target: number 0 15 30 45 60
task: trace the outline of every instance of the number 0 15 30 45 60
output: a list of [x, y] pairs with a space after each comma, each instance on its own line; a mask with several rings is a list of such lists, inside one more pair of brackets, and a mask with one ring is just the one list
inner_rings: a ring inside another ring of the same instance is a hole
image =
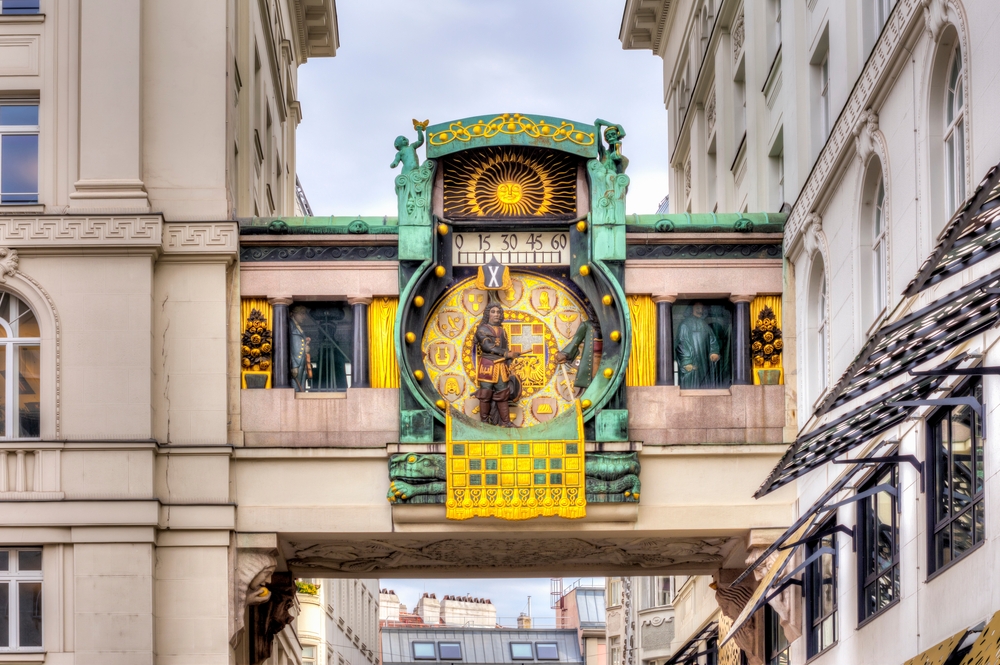
[[540, 232], [520, 231], [518, 232], [473, 232], [453, 234], [453, 264], [459, 266], [477, 266], [486, 264], [495, 258], [503, 265], [570, 265], [569, 232]]

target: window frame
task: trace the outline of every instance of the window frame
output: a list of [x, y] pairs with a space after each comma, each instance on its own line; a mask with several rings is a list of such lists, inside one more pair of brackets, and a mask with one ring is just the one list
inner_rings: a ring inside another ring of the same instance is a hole
[[[0, 571], [0, 584], [6, 584], [8, 589], [8, 646], [0, 646], [0, 654], [15, 653], [36, 653], [44, 651], [45, 639], [44, 608], [44, 592], [45, 588], [43, 576], [44, 566], [44, 556], [42, 547], [13, 547], [0, 549], [8, 554], [8, 565], [6, 571]], [[42, 600], [42, 605], [40, 627], [40, 644], [35, 646], [20, 646], [19, 616], [20, 610], [19, 586], [23, 583], [38, 583], [40, 587], [40, 596]], [[19, 553], [25, 551], [38, 552], [42, 558], [42, 563], [38, 571], [19, 571]]]
[[886, 190], [884, 177], [880, 170], [873, 208], [872, 243], [872, 274], [875, 297], [873, 304], [873, 310], [872, 321], [878, 321], [885, 311], [888, 305], [888, 253], [887, 249], [888, 239], [886, 214]]
[[[546, 641], [544, 642], [534, 642], [534, 649], [536, 657], [536, 660], [543, 661], [557, 661], [560, 659], [559, 652], [558, 643]], [[540, 648], [552, 647], [556, 653], [554, 657], [542, 656]]]
[[[983, 545], [985, 541], [985, 477], [979, 484], [979, 489], [973, 492], [967, 505], [956, 513], [953, 506], [949, 504], [949, 514], [943, 518], [938, 517], [939, 504], [942, 498], [937, 453], [939, 444], [940, 426], [944, 421], [954, 422], [952, 413], [964, 407], [942, 406], [932, 412], [926, 419], [926, 470], [929, 493], [927, 500], [927, 580], [931, 579], [949, 568]], [[971, 514], [972, 544], [955, 555], [954, 536], [949, 537], [950, 559], [938, 562], [937, 537], [946, 530], [953, 530], [953, 526], [966, 514]], [[971, 450], [971, 464], [972, 474], [975, 479], [977, 466], [985, 469], [986, 440], [982, 435], [982, 421], [967, 405], [973, 419]], [[952, 391], [951, 396], [975, 396], [983, 403], [983, 383], [981, 378], [974, 378], [960, 384]], [[948, 463], [949, 473], [949, 486], [952, 486], [955, 464], [953, 443], [949, 442]], [[982, 527], [976, 528], [976, 512], [982, 515]], [[949, 424], [949, 441], [951, 438], [951, 424]], [[975, 458], [978, 450], [981, 459]]]
[[[898, 493], [901, 489], [898, 464], [884, 464], [879, 466], [858, 485], [858, 494], [882, 484], [889, 484], [896, 488], [896, 497], [887, 492], [879, 492], [856, 502], [857, 509], [855, 531], [857, 546], [857, 575], [858, 627], [863, 626], [900, 602], [901, 594], [901, 582], [899, 516], [899, 502]], [[876, 527], [877, 505], [880, 496], [888, 496], [891, 519], [892, 553], [888, 567], [880, 570], [868, 571], [868, 564], [873, 560], [877, 562], [879, 556], [877, 540], [872, 527]], [[893, 592], [887, 603], [874, 609], [867, 607], [867, 589], [887, 576], [891, 577]]]
[[606, 608], [616, 607], [621, 604], [622, 584], [621, 578], [609, 578], [608, 585], [608, 593], [606, 599]]
[[[952, 51], [947, 69], [944, 97], [945, 112], [943, 116], [944, 123], [942, 136], [945, 152], [944, 164], [946, 171], [946, 202], [948, 218], [964, 204], [967, 193], [965, 172], [966, 104], [964, 83], [965, 79], [965, 67], [960, 44], [956, 44]], [[955, 104], [956, 98], [960, 104]]]
[[[464, 660], [464, 657], [462, 649], [462, 643], [459, 641], [438, 641], [436, 646], [439, 659], [443, 661], [460, 661]], [[446, 657], [443, 650], [445, 648], [451, 647], [454, 646], [458, 648], [459, 657]]]
[[[833, 530], [836, 524], [835, 516], [830, 518], [813, 533], [827, 532], [822, 537], [811, 539], [806, 546], [806, 557], [812, 556], [824, 547], [832, 548], [833, 554], [822, 554], [806, 567], [804, 576], [805, 603], [804, 601], [807, 658], [811, 659], [827, 651], [838, 643], [839, 638], [838, 573], [838, 560], [836, 534]], [[832, 587], [832, 610], [821, 615], [816, 612], [818, 604], [822, 606], [823, 587], [828, 584]], [[832, 624], [832, 636], [829, 642], [820, 644], [818, 639], [821, 635], [827, 620]], [[822, 577], [823, 558], [831, 556], [831, 576], [828, 580]]]
[[[437, 646], [434, 641], [422, 640], [414, 640], [410, 642], [412, 655], [414, 660], [438, 660]], [[430, 646], [434, 654], [430, 656], [424, 655], [419, 655], [417, 649], [418, 646]]]
[[[34, 125], [0, 125], [0, 207], [9, 206], [7, 207], [39, 205], [40, 200], [40, 183], [41, 169], [39, 164], [40, 154], [40, 117]], [[2, 173], [3, 165], [3, 138], [9, 136], [36, 136], [35, 155], [36, 168], [35, 179], [36, 192], [22, 192], [7, 194], [2, 193], [3, 187]], [[40, 105], [38, 99], [13, 99], [3, 101], [0, 106], [7, 107], [35, 107], [37, 116], [40, 112]], [[4, 201], [3, 196], [24, 196], [34, 194], [34, 200]], [[3, 0], [0, 0], [1, 9]]]
[[[37, 440], [41, 439], [41, 382], [41, 362], [42, 348], [40, 322], [33, 308], [25, 300], [6, 290], [0, 290], [0, 308], [9, 298], [8, 311], [11, 315], [11, 320], [0, 318], [0, 324], [4, 337], [0, 337], [0, 354], [3, 354], [4, 370], [2, 393], [0, 399], [2, 403], [4, 426], [0, 433], [0, 441]], [[19, 350], [28, 347], [36, 347], [38, 355], [38, 400], [39, 411], [38, 434], [34, 436], [21, 436], [20, 390], [21, 360]], [[30, 313], [39, 328], [39, 336], [21, 337], [19, 322], [25, 315]], [[17, 325], [17, 336], [13, 331]], [[26, 311], [21, 311], [22, 305]]]
[[34, 11], [4, 11], [4, 0], [0, 0], [0, 16], [4, 15], [9, 16], [23, 15], [36, 16], [41, 15], [41, 4], [40, 0], [36, 0], [35, 3]]
[[832, 109], [830, 95], [830, 59], [829, 48], [823, 55], [818, 65], [819, 77], [819, 90], [821, 133], [821, 138], [825, 141], [828, 139], [832, 130]]
[[820, 275], [820, 280], [817, 305], [818, 311], [816, 333], [816, 345], [818, 357], [819, 385], [818, 397], [823, 395], [827, 391], [829, 380], [829, 358], [827, 350], [829, 346], [829, 319], [827, 315], [828, 307], [828, 300], [827, 283], [824, 264], [823, 274]]
[[621, 640], [619, 636], [616, 635], [608, 637], [607, 649], [608, 657], [608, 665], [616, 665], [621, 659]]
[[[535, 658], [534, 645], [530, 642], [509, 642], [511, 657], [511, 659], [516, 662], [522, 662], [530, 660], [534, 662]], [[526, 657], [515, 654], [515, 646], [526, 646], [532, 655]]]
[[790, 665], [790, 644], [785, 635], [784, 630], [780, 623], [778, 613], [768, 604], [764, 605], [764, 657], [765, 665]]

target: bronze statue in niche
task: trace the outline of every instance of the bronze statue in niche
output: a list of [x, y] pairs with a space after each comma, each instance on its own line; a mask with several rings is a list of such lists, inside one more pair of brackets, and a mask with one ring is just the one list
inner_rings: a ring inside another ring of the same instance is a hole
[[675, 346], [674, 350], [678, 373], [678, 384], [683, 389], [725, 388], [731, 383], [731, 373], [729, 348], [731, 336], [731, 316], [724, 305], [707, 305], [701, 302], [694, 302], [680, 319], [674, 335]]
[[520, 399], [521, 387], [519, 379], [511, 370], [509, 361], [519, 356], [517, 352], [511, 351], [507, 334], [503, 326], [504, 312], [501, 304], [493, 303], [487, 306], [475, 334], [475, 342], [477, 350], [477, 374], [478, 388], [474, 394], [479, 401], [480, 418], [482, 422], [505, 427], [516, 427], [510, 418], [510, 403]]

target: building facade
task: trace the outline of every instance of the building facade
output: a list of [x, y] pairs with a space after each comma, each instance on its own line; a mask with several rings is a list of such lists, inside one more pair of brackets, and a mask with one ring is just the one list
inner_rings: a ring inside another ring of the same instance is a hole
[[384, 662], [392, 664], [438, 662], [489, 665], [556, 662], [582, 664], [583, 660], [580, 654], [575, 631], [552, 629], [527, 629], [426, 626], [422, 627], [383, 627], [382, 632], [382, 650]]
[[673, 197], [688, 211], [791, 209], [785, 235], [786, 293], [794, 293], [796, 373], [787, 408], [796, 416], [791, 448], [755, 495], [763, 497], [779, 486], [795, 487], [797, 508], [792, 527], [748, 561], [753, 573], [719, 582], [723, 611], [737, 622], [734, 637], [758, 662], [901, 663], [933, 651], [950, 662], [988, 662], [1000, 603], [983, 576], [998, 565], [1000, 532], [989, 513], [996, 504], [998, 463], [988, 442], [995, 419], [996, 384], [989, 368], [997, 364], [994, 285], [998, 267], [990, 234], [1000, 143], [987, 118], [998, 93], [996, 60], [986, 44], [1000, 11], [994, 3], [955, 0], [850, 2], [628, 1], [621, 32], [624, 47], [650, 49], [664, 60], [664, 94], [669, 115]]
[[301, 645], [302, 665], [381, 665], [379, 629], [380, 598], [376, 579], [324, 579], [303, 581], [297, 585], [297, 597], [300, 608], [296, 621], [296, 632]]
[[569, 589], [563, 590], [561, 578], [555, 581], [558, 585], [553, 588], [554, 608], [556, 615], [556, 628], [574, 628], [578, 634], [581, 652], [587, 665], [608, 665], [604, 587], [581, 584], [582, 579], [572, 584]]

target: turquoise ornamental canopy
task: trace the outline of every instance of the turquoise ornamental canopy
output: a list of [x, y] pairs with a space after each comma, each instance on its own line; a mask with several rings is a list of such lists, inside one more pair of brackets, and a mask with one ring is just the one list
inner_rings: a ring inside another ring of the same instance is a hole
[[598, 158], [598, 132], [595, 125], [546, 116], [511, 113], [473, 117], [430, 126], [427, 131], [426, 157], [432, 159], [472, 148], [519, 145], [554, 149], [588, 158]]

